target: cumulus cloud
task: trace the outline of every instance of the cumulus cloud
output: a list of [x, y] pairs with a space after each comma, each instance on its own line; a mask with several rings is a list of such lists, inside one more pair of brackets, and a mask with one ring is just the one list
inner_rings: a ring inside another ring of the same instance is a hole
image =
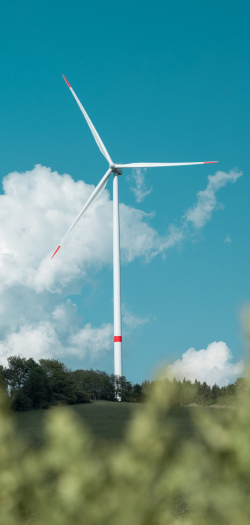
[[40, 322], [34, 327], [28, 324], [21, 327], [21, 329], [17, 332], [9, 333], [5, 339], [0, 342], [0, 364], [7, 366], [7, 357], [14, 355], [24, 356], [27, 358], [33, 357], [36, 361], [42, 358], [51, 358], [58, 348], [58, 340], [56, 332], [50, 323]]
[[[5, 317], [0, 311], [0, 318], [3, 322], [0, 334], [0, 364], [6, 366], [8, 357], [12, 355], [19, 355], [27, 358], [32, 357], [36, 360], [43, 358], [57, 358], [62, 360], [66, 357], [76, 357], [83, 360], [87, 355], [91, 359], [103, 357], [112, 346], [112, 339], [113, 325], [109, 323], [103, 324], [99, 327], [93, 327], [89, 322], [83, 326], [82, 317], [78, 314], [76, 305], [69, 299], [62, 303], [61, 298], [53, 294], [43, 293], [38, 295], [33, 292], [22, 287], [17, 290], [15, 288], [1, 295], [4, 303], [7, 296]], [[7, 316], [10, 320], [10, 325], [7, 324]]]
[[130, 189], [134, 194], [136, 199], [136, 202], [143, 202], [146, 196], [152, 192], [152, 187], [148, 190], [146, 186], [145, 175], [147, 170], [139, 168], [140, 169], [133, 169], [132, 171], [132, 175], [128, 177], [127, 176], [127, 180], [132, 181], [135, 185], [136, 186], [131, 186]]
[[206, 381], [206, 383], [212, 386], [215, 382], [218, 386], [223, 386], [235, 381], [238, 376], [243, 373], [244, 367], [243, 362], [231, 363], [232, 357], [231, 351], [225, 343], [221, 341], [222, 342], [214, 342], [208, 345], [207, 349], [204, 349], [197, 351], [193, 348], [188, 349], [182, 356], [182, 358], [177, 360], [173, 364], [168, 366], [166, 370], [166, 376], [173, 380], [174, 376], [177, 380], [190, 379], [193, 383], [196, 379], [202, 382]]
[[82, 328], [78, 328], [74, 334], [69, 331], [69, 335], [63, 343], [60, 339], [60, 335], [53, 324], [54, 323], [41, 321], [35, 326], [27, 324], [21, 327], [18, 332], [9, 333], [5, 339], [0, 342], [0, 364], [6, 366], [8, 357], [17, 355], [28, 358], [32, 357], [37, 361], [42, 358], [55, 358], [62, 359], [66, 356], [77, 357], [83, 359], [88, 353], [92, 359], [96, 359], [107, 351], [111, 349], [113, 328], [113, 324], [104, 324], [100, 327], [96, 328], [92, 327], [89, 323]]
[[242, 176], [242, 172], [235, 169], [229, 172], [229, 174], [221, 171], [217, 171], [215, 175], [210, 175], [208, 178], [208, 184], [205, 190], [198, 192], [197, 196], [197, 200], [196, 204], [187, 211], [185, 218], [187, 222], [192, 224], [196, 228], [202, 228], [209, 219], [210, 221], [212, 212], [215, 208], [222, 206], [217, 203], [216, 195], [217, 191], [228, 183], [235, 183], [238, 178]]

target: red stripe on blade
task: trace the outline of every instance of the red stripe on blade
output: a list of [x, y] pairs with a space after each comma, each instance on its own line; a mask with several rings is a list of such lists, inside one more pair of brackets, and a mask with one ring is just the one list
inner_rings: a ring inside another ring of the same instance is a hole
[[122, 342], [122, 336], [114, 336], [114, 342]]
[[61, 246], [59, 245], [54, 253], [51, 258], [52, 259], [58, 251], [59, 250]]
[[62, 75], [69, 88], [71, 88], [70, 84], [69, 83], [64, 75]]
[[209, 162], [204, 162], [204, 164], [214, 163], [218, 163], [220, 161], [207, 161]]

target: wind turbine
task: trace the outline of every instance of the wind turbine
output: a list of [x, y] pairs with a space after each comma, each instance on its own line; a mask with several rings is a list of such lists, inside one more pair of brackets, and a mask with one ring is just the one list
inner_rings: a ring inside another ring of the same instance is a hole
[[53, 258], [64, 243], [71, 232], [79, 220], [104, 189], [112, 172], [113, 174], [113, 292], [114, 300], [113, 304], [114, 312], [114, 372], [115, 376], [122, 376], [122, 334], [121, 311], [121, 289], [120, 266], [120, 232], [119, 209], [118, 182], [118, 176], [122, 174], [122, 169], [130, 168], [146, 168], [170, 166], [178, 166], [215, 163], [219, 161], [199, 162], [165, 163], [151, 163], [145, 162], [125, 164], [117, 164], [113, 162], [108, 152], [94, 126], [78, 98], [67, 80], [63, 75], [64, 79], [84, 116], [96, 142], [101, 152], [109, 163], [109, 168], [89, 198], [55, 251], [51, 258]]

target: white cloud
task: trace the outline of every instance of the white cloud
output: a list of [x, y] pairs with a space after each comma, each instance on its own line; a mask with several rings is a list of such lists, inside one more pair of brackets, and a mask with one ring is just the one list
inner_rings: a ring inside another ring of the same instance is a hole
[[149, 318], [148, 317], [144, 318], [141, 318], [132, 314], [128, 311], [124, 305], [123, 304], [122, 312], [122, 316], [123, 324], [124, 324], [127, 331], [130, 331], [138, 327], [138, 326], [142, 326], [149, 322]]
[[202, 382], [206, 381], [207, 384], [212, 385], [216, 383], [217, 385], [222, 386], [235, 381], [238, 376], [243, 372], [244, 366], [242, 361], [235, 363], [231, 363], [232, 358], [232, 354], [226, 343], [222, 342], [214, 342], [208, 345], [207, 349], [204, 349], [197, 351], [193, 348], [188, 349], [182, 356], [182, 358], [177, 360], [171, 365], [167, 366], [166, 372], [166, 376], [173, 380], [174, 376], [178, 380], [183, 380], [184, 377], [192, 381], [192, 383], [196, 379]]
[[159, 244], [158, 249], [153, 252], [152, 255], [155, 256], [175, 246], [181, 246], [182, 243], [187, 236], [187, 233], [185, 225], [178, 227], [174, 224], [170, 224], [167, 235], [164, 239], [163, 238]]
[[39, 322], [35, 328], [27, 324], [22, 327], [19, 332], [15, 332], [9, 333], [5, 340], [0, 342], [0, 364], [7, 366], [7, 359], [9, 356], [18, 355], [28, 358], [32, 357], [37, 361], [41, 358], [50, 358], [55, 357], [55, 350], [58, 350], [58, 340], [57, 335], [53, 327], [49, 323], [43, 322]]
[[113, 346], [113, 326], [110, 322], [106, 324], [104, 324], [99, 328], [92, 328], [91, 324], [87, 324], [75, 334], [71, 335], [69, 338], [70, 349], [67, 349], [67, 353], [70, 353], [79, 357], [85, 357], [88, 352], [94, 360], [101, 354], [105, 352], [110, 350]]
[[145, 175], [147, 170], [146, 169], [142, 169], [138, 168], [140, 169], [133, 169], [132, 171], [132, 175], [126, 178], [130, 181], [132, 180], [135, 184], [135, 187], [131, 185], [130, 190], [134, 193], [136, 200], [136, 202], [143, 202], [146, 196], [152, 192], [152, 187], [149, 189], [146, 188]]
[[217, 206], [221, 207], [218, 203], [215, 195], [218, 190], [229, 182], [234, 183], [236, 182], [238, 178], [242, 176], [242, 172], [234, 169], [229, 172], [229, 174], [221, 171], [217, 171], [215, 175], [210, 175], [208, 178], [208, 184], [205, 190], [198, 192], [197, 197], [197, 203], [192, 207], [188, 210], [185, 216], [186, 221], [191, 223], [196, 228], [202, 228], [209, 219], [210, 221], [212, 212]]
[[224, 242], [227, 243], [231, 243], [232, 241], [230, 234], [228, 234]]
[[78, 327], [73, 334], [70, 329], [63, 344], [59, 337], [60, 336], [52, 322], [45, 322], [43, 321], [34, 326], [27, 324], [21, 327], [18, 332], [9, 333], [5, 339], [0, 342], [0, 364], [7, 366], [7, 357], [17, 355], [28, 358], [32, 357], [37, 361], [42, 358], [55, 358], [62, 359], [66, 356], [77, 357], [83, 359], [88, 353], [93, 360], [112, 348], [112, 344], [113, 324], [104, 324], [99, 328], [93, 328], [91, 324], [87, 324], [82, 328]]

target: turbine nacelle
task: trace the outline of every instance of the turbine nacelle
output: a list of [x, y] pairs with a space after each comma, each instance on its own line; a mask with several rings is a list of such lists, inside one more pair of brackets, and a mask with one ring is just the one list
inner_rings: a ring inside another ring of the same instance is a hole
[[109, 168], [110, 168], [112, 172], [118, 175], [122, 175], [122, 169], [118, 167], [120, 166], [115, 164], [110, 164]]

